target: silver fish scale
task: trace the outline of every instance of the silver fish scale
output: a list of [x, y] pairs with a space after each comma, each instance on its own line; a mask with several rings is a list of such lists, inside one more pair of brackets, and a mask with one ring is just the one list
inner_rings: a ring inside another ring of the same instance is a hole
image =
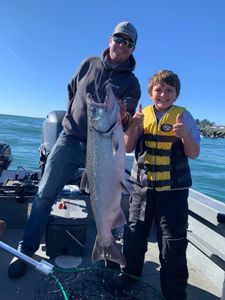
[[[92, 258], [94, 262], [100, 259], [107, 259], [118, 262], [124, 266], [125, 260], [122, 253], [116, 244], [110, 231], [115, 227], [125, 223], [125, 218], [120, 205], [122, 189], [122, 182], [124, 177], [125, 163], [125, 150], [122, 127], [120, 117], [118, 104], [109, 85], [106, 94], [105, 106], [97, 104], [96, 107], [93, 100], [89, 97], [88, 104], [88, 131], [87, 154], [86, 169], [91, 200], [92, 207], [98, 233], [96, 242], [93, 251]], [[111, 129], [107, 133], [103, 133], [94, 129], [99, 127]], [[92, 117], [96, 117], [94, 121]]]

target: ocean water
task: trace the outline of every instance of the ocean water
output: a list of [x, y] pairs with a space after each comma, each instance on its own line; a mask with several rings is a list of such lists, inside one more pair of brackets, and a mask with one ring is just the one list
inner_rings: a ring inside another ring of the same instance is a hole
[[28, 170], [37, 170], [39, 167], [39, 148], [41, 139], [42, 125], [44, 119], [38, 118], [25, 117], [8, 115], [4, 115], [0, 114], [0, 123], [1, 127], [0, 134], [0, 141], [9, 144], [11, 148], [13, 158], [13, 162], [9, 166], [10, 169], [15, 169], [19, 166], [21, 166]]
[[[39, 148], [41, 141], [42, 126], [44, 119], [18, 116], [4, 115], [0, 115], [0, 123], [1, 127], [0, 134], [0, 141], [10, 145], [13, 157], [13, 161], [9, 167], [11, 169], [16, 169], [19, 165], [28, 170], [38, 170], [39, 166]], [[201, 141], [201, 152], [198, 158], [190, 161], [191, 170], [193, 182], [193, 188], [205, 194], [225, 203], [225, 157], [224, 153], [225, 145], [225, 139], [220, 138], [216, 139], [204, 138]]]

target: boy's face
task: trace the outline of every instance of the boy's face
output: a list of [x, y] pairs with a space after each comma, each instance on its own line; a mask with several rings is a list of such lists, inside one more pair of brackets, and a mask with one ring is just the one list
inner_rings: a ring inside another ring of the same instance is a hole
[[150, 95], [152, 99], [156, 109], [160, 112], [164, 113], [165, 112], [169, 109], [176, 100], [176, 88], [173, 86], [169, 85], [165, 83], [161, 83], [154, 86], [153, 86], [151, 95]]

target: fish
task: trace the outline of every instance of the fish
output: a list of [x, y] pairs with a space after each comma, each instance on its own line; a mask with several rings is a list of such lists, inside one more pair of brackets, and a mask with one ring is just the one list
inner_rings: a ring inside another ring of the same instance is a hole
[[125, 154], [124, 136], [121, 121], [119, 104], [113, 92], [111, 84], [106, 85], [106, 95], [103, 103], [95, 102], [91, 94], [87, 94], [87, 111], [88, 119], [87, 140], [86, 169], [82, 185], [88, 185], [92, 209], [96, 225], [97, 233], [92, 253], [92, 262], [94, 263], [100, 260], [109, 260], [118, 264], [122, 267], [126, 267], [126, 261], [124, 256], [120, 247], [116, 242], [111, 230], [125, 224], [126, 220], [124, 213], [120, 205], [122, 192], [127, 189], [123, 181], [125, 176]]

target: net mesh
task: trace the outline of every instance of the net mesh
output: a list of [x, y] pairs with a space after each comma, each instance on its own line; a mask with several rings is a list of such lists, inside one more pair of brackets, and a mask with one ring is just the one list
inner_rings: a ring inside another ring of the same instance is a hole
[[35, 300], [54, 300], [58, 299], [81, 300], [90, 300], [102, 299], [112, 300], [110, 299], [119, 300], [161, 300], [163, 299], [155, 289], [145, 282], [138, 280], [136, 284], [128, 288], [116, 288], [112, 281], [119, 274], [114, 270], [105, 269], [99, 268], [87, 268], [65, 273], [62, 272], [56, 273], [52, 276], [42, 278], [35, 290]]

